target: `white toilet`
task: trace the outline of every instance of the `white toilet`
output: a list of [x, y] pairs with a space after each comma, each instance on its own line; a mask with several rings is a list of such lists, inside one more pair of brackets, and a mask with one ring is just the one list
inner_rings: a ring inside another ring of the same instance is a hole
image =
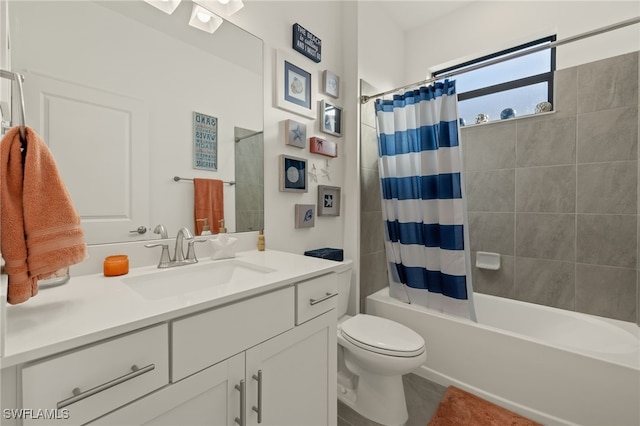
[[363, 314], [352, 316], [346, 315], [349, 299], [351, 270], [339, 273], [338, 318], [337, 340], [338, 344], [338, 398], [361, 415], [380, 424], [391, 426], [402, 425], [408, 420], [408, 416], [402, 379], [402, 375], [408, 373], [425, 362], [426, 354], [424, 339], [414, 331], [403, 325], [384, 318]]

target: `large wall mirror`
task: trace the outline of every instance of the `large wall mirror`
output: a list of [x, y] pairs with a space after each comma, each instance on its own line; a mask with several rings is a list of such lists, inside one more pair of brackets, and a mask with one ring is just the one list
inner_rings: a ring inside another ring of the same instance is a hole
[[[172, 237], [183, 225], [194, 231], [194, 198], [193, 177], [223, 180], [225, 221], [229, 232], [259, 230], [263, 225], [262, 137], [263, 121], [263, 43], [259, 38], [226, 21], [212, 34], [189, 25], [193, 3], [184, 0], [170, 16], [141, 0], [121, 1], [14, 1], [9, 1], [11, 69], [25, 74], [24, 88], [27, 124], [35, 129], [50, 147], [75, 205], [81, 215], [88, 244], [99, 244], [159, 238], [152, 232], [157, 224], [163, 223]], [[194, 169], [194, 112], [217, 118], [217, 170]]]

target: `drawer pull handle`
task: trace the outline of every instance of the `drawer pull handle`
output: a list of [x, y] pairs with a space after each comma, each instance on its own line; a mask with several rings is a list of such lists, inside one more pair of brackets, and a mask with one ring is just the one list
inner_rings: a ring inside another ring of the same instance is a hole
[[155, 364], [150, 364], [142, 368], [137, 367], [137, 365], [133, 365], [130, 372], [112, 380], [85, 391], [82, 391], [77, 387], [72, 390], [73, 396], [57, 403], [57, 408], [60, 409], [98, 393], [146, 373], [155, 369]]
[[326, 295], [320, 298], [316, 299], [310, 299], [309, 302], [311, 306], [322, 302], [338, 295], [338, 293], [328, 293], [327, 291]]
[[245, 379], [241, 380], [239, 385], [235, 385], [235, 389], [240, 392], [240, 417], [236, 417], [235, 420], [236, 423], [241, 426], [246, 426], [245, 414], [246, 406], [246, 396]]
[[257, 406], [252, 406], [252, 410], [257, 413], [257, 422], [259, 425], [262, 421], [262, 370], [258, 370], [258, 375], [252, 375], [252, 378], [258, 382]]

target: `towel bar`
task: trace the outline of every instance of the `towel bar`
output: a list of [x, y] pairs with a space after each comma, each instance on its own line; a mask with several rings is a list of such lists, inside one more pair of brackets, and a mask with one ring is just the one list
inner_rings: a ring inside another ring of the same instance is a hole
[[[173, 180], [177, 182], [181, 180], [193, 181], [193, 178], [184, 178], [177, 176], [175, 176], [174, 175]], [[234, 181], [224, 181], [222, 182], [231, 186], [235, 185], [236, 182]]]

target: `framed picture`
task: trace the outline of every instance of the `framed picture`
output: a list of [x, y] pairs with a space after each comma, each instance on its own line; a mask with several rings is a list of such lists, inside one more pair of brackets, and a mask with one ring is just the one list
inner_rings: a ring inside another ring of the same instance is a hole
[[337, 146], [335, 142], [326, 140], [318, 137], [310, 137], [310, 152], [323, 155], [330, 157], [337, 157]]
[[339, 98], [339, 92], [340, 80], [339, 76], [328, 70], [323, 71], [323, 92], [327, 95], [331, 96], [335, 98]]
[[307, 177], [307, 160], [282, 154], [280, 156], [280, 191], [287, 192], [308, 192]]
[[315, 221], [315, 205], [299, 204], [295, 204], [295, 228], [307, 228], [314, 227]]
[[217, 118], [194, 111], [193, 114], [193, 168], [212, 171], [217, 171], [218, 151], [218, 144], [217, 137], [218, 127]]
[[343, 120], [342, 113], [342, 108], [322, 100], [320, 103], [320, 111], [319, 115], [320, 125], [320, 129], [322, 132], [336, 136], [342, 136], [342, 124]]
[[305, 148], [306, 144], [306, 125], [297, 121], [289, 119], [285, 121], [285, 144], [288, 145], [300, 148]]
[[332, 186], [318, 185], [318, 209], [317, 216], [340, 216], [340, 206], [341, 188]]
[[275, 106], [277, 107], [312, 119], [316, 117], [315, 108], [315, 104], [313, 100], [313, 93], [312, 74], [295, 63], [290, 56], [280, 50], [276, 50], [276, 81]]

